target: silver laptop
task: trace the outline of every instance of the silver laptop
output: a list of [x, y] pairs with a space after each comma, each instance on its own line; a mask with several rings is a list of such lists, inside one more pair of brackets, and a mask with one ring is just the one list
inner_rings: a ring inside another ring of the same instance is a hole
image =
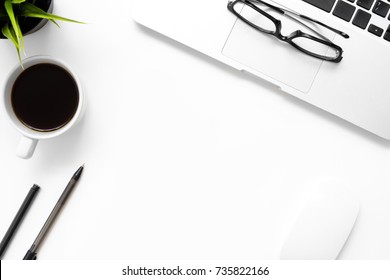
[[133, 17], [135, 21], [235, 68], [255, 75], [274, 84], [283, 91], [344, 119], [383, 138], [390, 139], [390, 0], [279, 0], [275, 1], [235, 0], [133, 0]]

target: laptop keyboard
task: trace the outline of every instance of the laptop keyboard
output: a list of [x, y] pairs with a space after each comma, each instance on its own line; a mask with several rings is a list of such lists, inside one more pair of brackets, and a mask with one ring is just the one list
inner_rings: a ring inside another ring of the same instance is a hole
[[[347, 22], [351, 22], [355, 26], [367, 31], [375, 36], [381, 37], [390, 42], [390, 16], [389, 12], [390, 8], [390, 0], [345, 0], [347, 1], [339, 0], [302, 0]], [[387, 20], [383, 24], [383, 20], [374, 20], [376, 22], [381, 22], [381, 24], [377, 24], [371, 23], [376, 16]]]

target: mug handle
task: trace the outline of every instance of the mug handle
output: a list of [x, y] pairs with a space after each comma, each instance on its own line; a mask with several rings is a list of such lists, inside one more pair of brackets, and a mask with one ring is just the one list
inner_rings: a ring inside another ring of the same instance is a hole
[[24, 136], [23, 135], [18, 145], [16, 154], [21, 158], [26, 159], [27, 159], [31, 158], [34, 152], [38, 142], [38, 140], [29, 138]]

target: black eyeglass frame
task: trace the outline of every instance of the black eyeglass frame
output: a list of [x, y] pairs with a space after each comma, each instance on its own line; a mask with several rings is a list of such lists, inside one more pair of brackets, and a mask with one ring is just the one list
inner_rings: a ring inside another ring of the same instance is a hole
[[[229, 1], [227, 6], [228, 10], [238, 17], [241, 20], [253, 28], [259, 31], [273, 36], [280, 40], [289, 44], [298, 50], [306, 54], [316, 58], [331, 62], [339, 63], [342, 59], [343, 49], [339, 46], [333, 43], [323, 35], [319, 34], [323, 39], [314, 36], [306, 33], [300, 30], [296, 30], [286, 37], [281, 34], [282, 22], [263, 10], [258, 7], [249, 0], [235, 0], [233, 1]], [[260, 27], [248, 20], [240, 14], [233, 7], [240, 2], [245, 5], [249, 6], [262, 15], [266, 17], [270, 20], [275, 24], [275, 31], [266, 30]], [[334, 58], [322, 55], [317, 54], [309, 51], [296, 44], [293, 40], [300, 37], [303, 37], [312, 40], [330, 47], [336, 50], [338, 54], [338, 56]], [[314, 22], [323, 26], [337, 33], [345, 38], [349, 38], [349, 36], [343, 32], [337, 30], [326, 25], [322, 23], [312, 19], [306, 16], [293, 13], [298, 16]], [[265, 2], [258, 0], [251, 0], [254, 2], [258, 2], [263, 4], [269, 7], [282, 14], [288, 11]]]

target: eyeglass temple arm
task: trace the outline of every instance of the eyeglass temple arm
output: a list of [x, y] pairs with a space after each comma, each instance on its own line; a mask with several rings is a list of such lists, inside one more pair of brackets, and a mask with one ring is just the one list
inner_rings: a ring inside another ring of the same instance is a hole
[[349, 35], [342, 31], [336, 29], [321, 22], [306, 16], [305, 15], [297, 14], [300, 17], [307, 20], [311, 21], [328, 29], [338, 34], [343, 37], [348, 39], [349, 37]]
[[338, 30], [319, 21], [309, 17], [290, 10], [289, 10], [279, 7], [273, 5], [262, 1], [260, 0], [245, 0], [249, 2], [251, 1], [254, 2], [258, 2], [270, 7], [278, 11], [282, 14], [289, 13], [301, 18], [311, 21], [332, 31], [341, 36], [345, 38], [349, 38], [349, 35], [342, 31]]

